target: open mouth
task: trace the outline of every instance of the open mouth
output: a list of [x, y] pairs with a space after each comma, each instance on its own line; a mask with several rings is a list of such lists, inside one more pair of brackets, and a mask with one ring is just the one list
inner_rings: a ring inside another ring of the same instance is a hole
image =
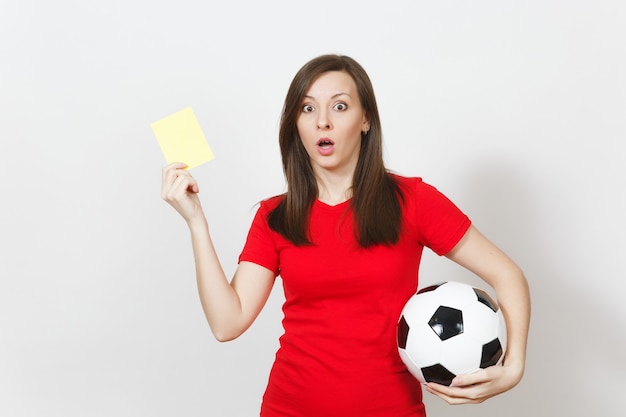
[[318, 140], [317, 145], [318, 146], [322, 148], [326, 148], [330, 147], [334, 145], [334, 143], [331, 139], [327, 138], [320, 138], [322, 139]]

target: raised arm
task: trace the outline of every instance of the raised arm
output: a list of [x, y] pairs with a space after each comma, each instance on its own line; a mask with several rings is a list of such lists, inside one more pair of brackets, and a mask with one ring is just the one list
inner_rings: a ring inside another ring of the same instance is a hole
[[451, 404], [478, 403], [508, 390], [518, 384], [524, 374], [527, 341], [530, 318], [530, 298], [528, 285], [523, 273], [512, 260], [478, 231], [475, 227], [471, 226], [462, 239], [446, 257], [471, 271], [481, 278], [495, 290], [497, 299], [503, 313], [507, 327], [507, 349], [503, 365], [490, 367], [471, 374], [461, 375], [454, 379], [450, 387], [430, 383], [426, 384], [426, 390], [437, 395]]
[[250, 262], [243, 262], [239, 265], [231, 282], [227, 278], [220, 263], [209, 232], [209, 227], [198, 197], [199, 188], [196, 181], [185, 168], [185, 163], [172, 163], [163, 169], [161, 194], [163, 199], [178, 211], [186, 222], [190, 230], [196, 270], [197, 284], [202, 307], [211, 329], [217, 340], [222, 341], [232, 340], [242, 334], [256, 318], [268, 299], [275, 279], [274, 272]]

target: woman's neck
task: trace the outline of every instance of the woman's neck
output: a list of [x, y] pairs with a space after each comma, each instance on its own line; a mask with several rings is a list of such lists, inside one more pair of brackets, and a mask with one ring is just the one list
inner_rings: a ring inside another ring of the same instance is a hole
[[318, 199], [328, 205], [337, 205], [351, 198], [352, 196], [352, 185], [353, 175], [339, 175], [327, 172], [317, 173], [316, 176], [318, 191]]

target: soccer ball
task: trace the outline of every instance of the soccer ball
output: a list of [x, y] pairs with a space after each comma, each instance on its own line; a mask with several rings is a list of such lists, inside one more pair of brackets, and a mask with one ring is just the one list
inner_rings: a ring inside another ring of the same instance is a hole
[[498, 304], [484, 291], [463, 283], [450, 281], [424, 288], [410, 298], [404, 307], [397, 326], [397, 341], [400, 357], [411, 373], [421, 382], [434, 382], [449, 386], [456, 375], [470, 373], [489, 366], [502, 364], [507, 344], [505, 322]]

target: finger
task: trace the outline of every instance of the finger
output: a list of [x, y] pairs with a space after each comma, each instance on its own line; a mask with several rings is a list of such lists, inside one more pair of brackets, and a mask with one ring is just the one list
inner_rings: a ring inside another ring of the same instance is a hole
[[199, 190], [196, 180], [190, 175], [181, 174], [176, 177], [170, 189], [170, 193], [166, 194], [172, 199], [176, 199], [184, 196], [188, 193], [197, 193]]
[[165, 166], [162, 170], [162, 171], [164, 175], [168, 173], [173, 172], [179, 169], [183, 169], [187, 167], [187, 165], [183, 163], [178, 162], [174, 162]]
[[192, 193], [198, 193], [199, 189], [198, 184], [195, 178], [194, 179], [191, 175], [183, 176], [182, 175], [178, 177], [181, 178], [186, 178], [186, 180], [182, 186], [181, 184], [181, 188], [185, 186], [186, 184], [186, 188], [185, 191]]
[[450, 387], [465, 387], [488, 381], [488, 377], [484, 369], [479, 371], [468, 374], [464, 374], [456, 376], [451, 382]]
[[439, 386], [438, 384], [425, 384], [424, 387], [426, 391], [440, 398], [450, 404], [457, 404], [459, 400], [453, 397], [442, 390], [443, 386]]
[[169, 164], [168, 167], [171, 167], [175, 169], [182, 169], [187, 168], [188, 165], [184, 163], [180, 162], [173, 162]]
[[450, 388], [442, 385], [429, 383], [425, 385], [425, 389], [430, 393], [435, 395], [452, 405], [465, 404], [474, 404], [483, 402], [486, 398], [482, 397], [479, 393], [477, 387], [467, 388]]
[[192, 178], [191, 174], [187, 171], [183, 169], [187, 165], [178, 163], [174, 163], [169, 165], [163, 169], [162, 188], [162, 195], [168, 194], [168, 190], [171, 188], [178, 177], [183, 177]]
[[168, 182], [169, 183], [173, 182], [173, 180], [177, 172], [184, 170], [187, 166], [186, 164], [179, 162], [174, 162], [169, 164], [162, 169], [162, 182], [164, 183]]
[[162, 185], [161, 195], [164, 200], [171, 202], [177, 199], [181, 195], [185, 192], [188, 185], [189, 178], [184, 176], [173, 176], [173, 178], [171, 174], [167, 175]]

